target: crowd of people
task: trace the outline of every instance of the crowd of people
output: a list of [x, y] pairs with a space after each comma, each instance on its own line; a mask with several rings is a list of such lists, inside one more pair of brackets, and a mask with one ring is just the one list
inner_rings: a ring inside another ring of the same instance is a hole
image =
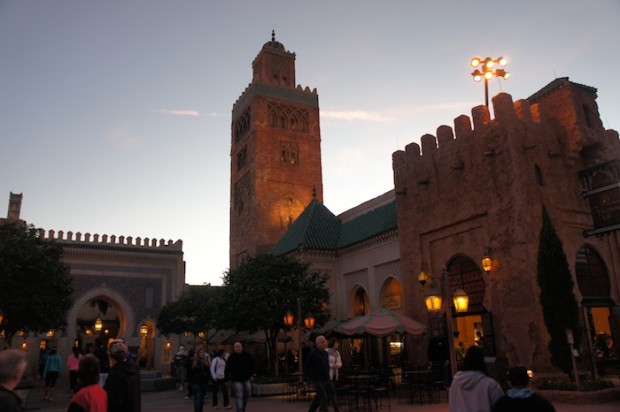
[[[66, 363], [69, 374], [69, 386], [72, 394], [67, 407], [67, 412], [141, 412], [141, 387], [139, 370], [131, 359], [128, 347], [122, 339], [115, 339], [109, 343], [106, 353], [106, 372], [102, 373], [102, 360], [94, 353], [83, 355], [76, 349], [69, 356]], [[223, 409], [231, 409], [228, 387], [232, 389], [236, 412], [245, 412], [251, 392], [251, 380], [255, 373], [254, 358], [244, 350], [241, 342], [236, 342], [230, 355], [221, 349], [211, 355], [200, 345], [187, 351], [181, 345], [173, 360], [177, 379], [177, 389], [181, 392], [188, 388], [187, 398], [193, 397], [194, 412], [202, 412], [207, 394], [207, 388], [211, 389], [212, 407], [217, 409], [221, 393]], [[527, 367], [520, 365], [510, 368], [508, 375], [509, 389], [505, 392], [497, 381], [487, 374], [483, 349], [475, 345], [466, 350], [460, 370], [453, 376], [449, 389], [449, 407], [451, 412], [471, 412], [478, 411], [501, 412], [524, 411], [555, 412], [553, 405], [543, 397], [528, 388], [529, 378]], [[338, 349], [338, 341], [333, 338], [328, 342], [324, 336], [317, 336], [304, 362], [304, 379], [314, 385], [315, 395], [308, 412], [327, 412], [329, 406], [339, 412], [336, 387], [342, 365], [342, 359]], [[21, 380], [27, 367], [26, 352], [12, 349], [0, 352], [0, 411], [14, 412], [22, 410], [20, 398], [15, 394], [15, 388]], [[63, 368], [63, 362], [53, 347], [40, 366], [40, 372], [45, 382], [44, 400], [53, 399], [56, 381]], [[444, 361], [444, 344], [434, 335], [435, 340], [431, 339], [429, 361], [433, 364]], [[431, 366], [431, 372], [436, 375], [439, 367]]]

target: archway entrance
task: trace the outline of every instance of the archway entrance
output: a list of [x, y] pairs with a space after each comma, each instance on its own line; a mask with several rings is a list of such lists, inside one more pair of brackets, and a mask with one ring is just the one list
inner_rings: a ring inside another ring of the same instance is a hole
[[107, 343], [118, 336], [120, 328], [120, 321], [119, 310], [115, 304], [110, 300], [103, 297], [98, 297], [88, 301], [78, 309], [76, 320], [76, 338], [77, 346], [83, 353], [89, 353], [94, 352], [97, 347], [102, 346], [107, 347]]
[[593, 248], [585, 245], [577, 251], [575, 268], [577, 284], [582, 295], [582, 304], [587, 341], [591, 356], [592, 367], [595, 374], [605, 374], [605, 361], [614, 356], [616, 351], [614, 344], [620, 338], [620, 331], [613, 327], [616, 322], [620, 323], [618, 309], [610, 298], [610, 282], [606, 266], [603, 260]]
[[491, 356], [495, 355], [495, 349], [491, 316], [486, 310], [483, 305], [485, 290], [485, 285], [481, 270], [473, 260], [463, 255], [459, 255], [452, 259], [447, 266], [449, 274], [450, 296], [459, 288], [464, 290], [469, 298], [468, 308], [467, 312], [455, 314], [453, 336], [449, 337], [453, 342], [452, 347], [454, 348], [457, 367], [461, 364], [467, 348], [474, 345], [483, 348], [486, 355]]

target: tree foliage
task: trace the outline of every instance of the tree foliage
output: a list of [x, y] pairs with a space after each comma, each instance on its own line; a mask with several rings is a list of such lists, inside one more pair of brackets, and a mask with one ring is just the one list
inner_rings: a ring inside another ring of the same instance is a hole
[[157, 327], [162, 334], [167, 335], [172, 333], [177, 334], [181, 334], [189, 332], [196, 336], [201, 332], [207, 333], [206, 339], [209, 339], [209, 331], [214, 332], [214, 324], [216, 316], [216, 306], [215, 299], [218, 292], [218, 287], [207, 285], [190, 286], [175, 300], [165, 305], [161, 310], [157, 318]]
[[[265, 332], [270, 352], [275, 353], [278, 333], [284, 327], [283, 318], [287, 311], [292, 311], [296, 315], [297, 299], [300, 298], [304, 317], [309, 311], [313, 314], [318, 325], [329, 319], [329, 294], [327, 288], [327, 275], [317, 272], [309, 272], [309, 265], [289, 257], [266, 254], [247, 259], [242, 265], [225, 273], [223, 280], [224, 287], [220, 306], [226, 310], [221, 310], [218, 320], [221, 329], [231, 328], [240, 331], [256, 332], [261, 330]], [[275, 357], [271, 356], [272, 366], [275, 362]]]
[[566, 331], [571, 328], [576, 343], [580, 342], [581, 334], [578, 319], [578, 306], [573, 293], [574, 284], [567, 259], [561, 241], [557, 235], [547, 211], [543, 207], [543, 221], [539, 239], [539, 246], [537, 266], [537, 278], [540, 289], [540, 302], [542, 307], [545, 324], [551, 338], [549, 345], [552, 363], [567, 373], [571, 372], [572, 366], [570, 348], [567, 342]]
[[72, 280], [69, 267], [62, 262], [63, 248], [52, 240], [43, 239], [39, 235], [40, 231], [31, 225], [26, 226], [18, 222], [0, 223], [0, 306], [4, 319], [0, 328], [6, 335], [5, 343], [9, 345], [14, 334], [20, 330], [41, 331], [65, 327], [67, 313], [72, 304]]

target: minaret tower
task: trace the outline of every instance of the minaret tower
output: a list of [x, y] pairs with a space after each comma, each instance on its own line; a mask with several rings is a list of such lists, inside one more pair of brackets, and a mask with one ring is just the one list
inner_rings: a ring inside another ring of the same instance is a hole
[[321, 202], [323, 195], [318, 96], [317, 91], [295, 85], [295, 54], [286, 50], [272, 32], [271, 41], [265, 43], [252, 64], [253, 80], [232, 107], [231, 141], [230, 268], [238, 266], [245, 257], [268, 252], [313, 198], [313, 192]]

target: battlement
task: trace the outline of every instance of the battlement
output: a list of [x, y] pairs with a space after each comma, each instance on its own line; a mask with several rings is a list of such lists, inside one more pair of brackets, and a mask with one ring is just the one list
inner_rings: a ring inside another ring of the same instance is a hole
[[[477, 106], [472, 109], [470, 117], [462, 115], [454, 119], [454, 128], [446, 125], [439, 126], [435, 136], [428, 134], [421, 137], [421, 144], [413, 143], [407, 145], [404, 151], [398, 151], [393, 154], [393, 167], [395, 171], [405, 164], [435, 153], [442, 152], [444, 148], [453, 147], [455, 151], [468, 150], [477, 150], [485, 156], [507, 142], [524, 147], [546, 147], [548, 154], [556, 156], [563, 152], [568, 161], [574, 161], [581, 149], [603, 139], [605, 135], [613, 137], [617, 133], [603, 129], [596, 103], [596, 88], [571, 82], [566, 77], [555, 80], [527, 99], [523, 99], [513, 102], [512, 96], [506, 93], [501, 93], [492, 98], [492, 105], [495, 118], [491, 118], [489, 108], [484, 105]], [[543, 130], [547, 133], [536, 133]]]
[[63, 244], [82, 244], [120, 246], [134, 247], [139, 248], [162, 249], [182, 250], [182, 239], [175, 242], [171, 240], [165, 241], [164, 239], [146, 238], [126, 236], [119, 236], [103, 234], [104, 235], [85, 233], [77, 232], [67, 231], [69, 232], [39, 229], [39, 234], [42, 239], [53, 240]]

